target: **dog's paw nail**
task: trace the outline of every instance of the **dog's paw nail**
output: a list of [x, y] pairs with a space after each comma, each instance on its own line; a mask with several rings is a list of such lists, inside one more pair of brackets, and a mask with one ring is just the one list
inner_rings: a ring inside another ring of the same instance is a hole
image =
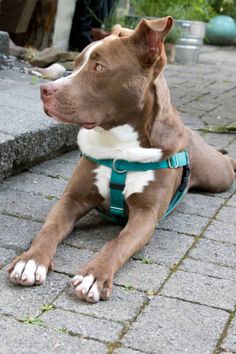
[[84, 287], [81, 291], [81, 292], [84, 296], [87, 292], [87, 289], [85, 288]]
[[71, 282], [72, 286], [76, 287], [78, 285], [83, 281], [84, 277], [81, 275], [76, 275], [72, 278]]

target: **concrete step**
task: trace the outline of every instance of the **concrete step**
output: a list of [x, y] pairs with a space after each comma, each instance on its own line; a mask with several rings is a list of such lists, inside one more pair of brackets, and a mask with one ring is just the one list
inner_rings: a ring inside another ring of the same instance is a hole
[[24, 170], [38, 162], [55, 156], [76, 147], [76, 138], [78, 130], [75, 126], [58, 124], [44, 114], [42, 104], [40, 98], [39, 87], [43, 80], [35, 78], [18, 70], [5, 69], [0, 71], [0, 182], [6, 177]]

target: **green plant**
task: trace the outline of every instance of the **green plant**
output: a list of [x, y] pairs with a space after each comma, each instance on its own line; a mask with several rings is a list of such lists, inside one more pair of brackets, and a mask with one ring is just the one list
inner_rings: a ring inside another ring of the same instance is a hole
[[117, 9], [118, 1], [114, 1], [114, 3], [110, 11], [105, 18], [103, 22], [99, 17], [98, 19], [97, 15], [94, 12], [89, 6], [87, 7], [88, 11], [93, 18], [99, 23], [100, 23], [101, 27], [104, 31], [110, 31], [115, 24], [119, 23], [119, 21], [117, 15]]
[[151, 258], [146, 258], [142, 256], [139, 256], [141, 257], [136, 258], [144, 264], [153, 264], [153, 260], [149, 259]]
[[181, 31], [182, 32], [180, 27], [174, 26], [173, 26], [171, 30], [166, 37], [165, 42], [168, 43], [173, 43], [173, 44], [177, 42], [177, 41], [181, 35]]
[[132, 0], [131, 3], [137, 15], [145, 16], [149, 16], [162, 17], [170, 15], [174, 17], [174, 19], [182, 19], [200, 21], [208, 21], [211, 17], [215, 15], [215, 12], [208, 0], [198, 0], [194, 1], [184, 0], [167, 0], [163, 1], [157, 0]]
[[60, 327], [62, 328], [57, 328], [57, 331], [61, 333], [64, 333], [69, 334], [69, 329], [68, 329], [65, 327]]
[[44, 304], [41, 308], [41, 309], [43, 312], [50, 311], [55, 309], [55, 306], [52, 304]]
[[130, 292], [128, 291], [133, 291], [134, 290], [133, 286], [126, 284], [122, 285], [122, 287], [123, 287], [125, 291]]
[[27, 324], [31, 324], [41, 326], [43, 325], [43, 321], [40, 319], [36, 317], [27, 317], [27, 318], [20, 321]]
[[209, 0], [209, 2], [211, 6], [216, 13], [230, 16], [236, 19], [236, 0]]

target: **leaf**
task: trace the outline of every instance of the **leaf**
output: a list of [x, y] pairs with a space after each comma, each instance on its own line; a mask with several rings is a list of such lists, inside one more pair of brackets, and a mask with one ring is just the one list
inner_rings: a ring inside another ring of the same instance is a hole
[[43, 321], [40, 319], [36, 317], [28, 317], [25, 319], [21, 320], [22, 323], [31, 324], [39, 326], [42, 326], [43, 325]]
[[52, 304], [44, 304], [41, 309], [42, 311], [47, 312], [45, 311], [50, 311], [55, 309], [55, 306]]

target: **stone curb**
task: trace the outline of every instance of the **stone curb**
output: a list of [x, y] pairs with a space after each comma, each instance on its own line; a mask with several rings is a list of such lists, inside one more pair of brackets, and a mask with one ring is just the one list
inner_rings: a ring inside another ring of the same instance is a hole
[[39, 87], [43, 80], [37, 80], [35, 82], [30, 75], [17, 71], [5, 69], [0, 71], [0, 167], [0, 182], [5, 178], [9, 176], [20, 172], [43, 160], [52, 158], [59, 154], [70, 150], [76, 147], [76, 137], [79, 129], [75, 126], [58, 124], [44, 114], [41, 100]]
[[0, 132], [0, 182], [5, 178], [9, 176], [20, 172], [32, 166], [38, 162], [47, 159], [52, 158], [59, 154], [70, 150], [76, 147], [76, 141], [77, 131], [74, 127], [58, 125], [46, 129], [26, 132], [16, 137], [9, 135]]

